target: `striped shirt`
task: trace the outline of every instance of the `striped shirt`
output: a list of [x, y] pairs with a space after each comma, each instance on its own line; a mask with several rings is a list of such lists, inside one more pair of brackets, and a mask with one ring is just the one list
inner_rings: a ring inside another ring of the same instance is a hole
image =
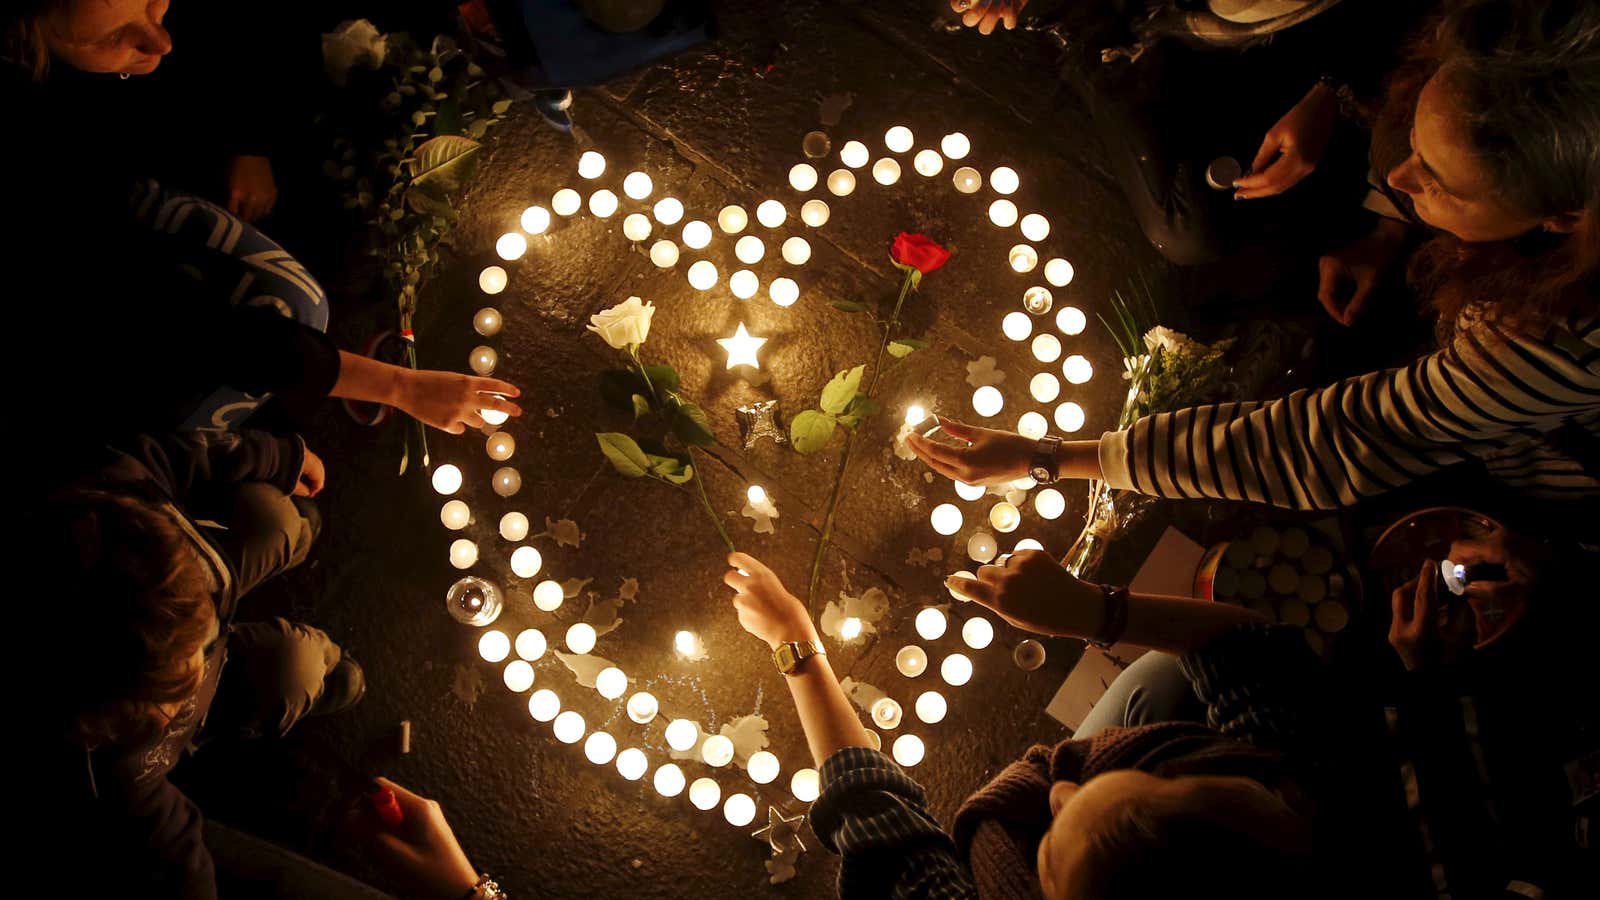
[[1275, 401], [1215, 404], [1144, 417], [1126, 430], [1104, 434], [1098, 445], [1103, 477], [1111, 486], [1164, 497], [1234, 499], [1299, 509], [1332, 509], [1349, 505], [1460, 463], [1479, 460], [1497, 479], [1530, 495], [1567, 499], [1600, 497], [1600, 362], [1600, 317], [1588, 311], [1587, 320], [1534, 339], [1482, 321], [1463, 324], [1447, 347], [1406, 366], [1350, 378], [1318, 390], [1301, 390]]

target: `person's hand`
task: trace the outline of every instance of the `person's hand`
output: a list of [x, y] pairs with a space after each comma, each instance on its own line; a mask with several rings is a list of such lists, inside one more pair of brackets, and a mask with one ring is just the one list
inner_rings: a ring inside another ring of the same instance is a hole
[[1505, 568], [1506, 578], [1502, 580], [1471, 580], [1465, 590], [1465, 596], [1474, 614], [1476, 629], [1475, 646], [1481, 648], [1508, 631], [1525, 612], [1538, 580], [1538, 571], [1548, 554], [1543, 547], [1503, 528], [1497, 528], [1485, 535], [1465, 538], [1452, 542], [1449, 551], [1449, 560], [1469, 568], [1480, 565], [1499, 565]]
[[[1346, 326], [1352, 326], [1362, 314], [1369, 299], [1385, 272], [1399, 255], [1405, 243], [1405, 225], [1391, 220], [1381, 218], [1372, 233], [1356, 241], [1322, 256], [1319, 261], [1318, 300], [1334, 320]], [[1352, 286], [1348, 294], [1344, 289], [1346, 282]]]
[[508, 382], [492, 378], [444, 371], [407, 369], [402, 372], [393, 405], [427, 424], [453, 434], [461, 434], [466, 428], [483, 429], [486, 425], [479, 410], [490, 409], [506, 412], [514, 417], [522, 414], [521, 407], [507, 399], [520, 396], [520, 389]]
[[1330, 139], [1337, 116], [1338, 104], [1336, 94], [1326, 86], [1318, 84], [1268, 131], [1251, 165], [1251, 173], [1235, 182], [1235, 200], [1262, 198], [1283, 193], [1313, 172], [1319, 163]]
[[730, 569], [724, 578], [725, 583], [736, 591], [733, 601], [741, 627], [754, 636], [764, 641], [774, 650], [782, 643], [793, 641], [819, 641], [817, 631], [805, 605], [785, 588], [775, 573], [763, 563], [747, 554], [735, 551], [727, 559]]
[[1003, 24], [1008, 31], [1016, 27], [1020, 13], [1030, 0], [951, 0], [950, 6], [954, 12], [962, 14], [963, 24], [967, 27], [976, 27], [980, 34], [987, 35], [993, 32], [998, 24]]
[[226, 175], [227, 209], [247, 222], [254, 222], [269, 214], [276, 204], [277, 190], [270, 161], [267, 157], [254, 155], [242, 155], [231, 158]]
[[479, 876], [461, 848], [437, 802], [420, 796], [381, 776], [375, 782], [393, 792], [403, 815], [401, 823], [392, 831], [381, 826], [372, 812], [358, 806], [349, 823], [351, 831], [364, 844], [376, 863], [391, 873], [396, 880], [419, 886], [431, 896], [439, 898], [455, 898], [463, 895], [477, 884]]
[[976, 579], [953, 575], [945, 581], [949, 589], [990, 609], [1018, 628], [1045, 635], [1088, 637], [1098, 633], [1104, 622], [1104, 600], [1100, 587], [1078, 579], [1045, 551], [1024, 550], [1001, 558], [998, 564], [984, 565], [978, 569]]
[[974, 485], [1000, 484], [1018, 479], [1028, 474], [1036, 442], [1017, 433], [968, 425], [939, 416], [938, 421], [942, 431], [969, 444], [965, 447], [956, 447], [936, 442], [915, 432], [907, 436], [906, 444], [920, 459], [936, 472], [951, 479]]
[[1424, 562], [1419, 576], [1393, 591], [1391, 599], [1392, 615], [1388, 638], [1407, 671], [1412, 671], [1424, 664], [1432, 641], [1437, 614], [1436, 563], [1432, 560]]
[[294, 496], [315, 497], [322, 489], [325, 482], [325, 468], [321, 458], [308, 447], [304, 451], [302, 467], [293, 492]]

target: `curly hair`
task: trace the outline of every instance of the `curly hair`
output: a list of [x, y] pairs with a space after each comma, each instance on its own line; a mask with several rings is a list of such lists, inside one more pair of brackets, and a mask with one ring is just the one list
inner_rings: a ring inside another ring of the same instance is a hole
[[1556, 324], [1571, 327], [1574, 317], [1594, 309], [1600, 261], [1600, 5], [1588, 0], [1463, 0], [1453, 3], [1415, 46], [1409, 60], [1391, 79], [1385, 105], [1374, 129], [1373, 161], [1379, 171], [1388, 172], [1410, 153], [1406, 139], [1423, 85], [1436, 76], [1447, 81], [1471, 144], [1507, 204], [1536, 218], [1584, 213], [1577, 229], [1568, 235], [1538, 230], [1509, 241], [1469, 244], [1449, 235], [1436, 236], [1414, 255], [1409, 273], [1414, 286], [1429, 297], [1439, 316], [1439, 334], [1445, 340], [1462, 323], [1482, 318], [1534, 334]]
[[75, 0], [16, 0], [7, 3], [0, 31], [0, 60], [21, 70], [34, 80], [42, 80], [48, 69], [50, 55], [44, 32], [51, 19], [69, 13]]

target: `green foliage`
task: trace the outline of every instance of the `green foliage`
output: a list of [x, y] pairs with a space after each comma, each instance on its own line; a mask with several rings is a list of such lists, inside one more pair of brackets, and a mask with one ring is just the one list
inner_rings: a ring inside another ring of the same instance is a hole
[[897, 359], [902, 359], [919, 349], [926, 349], [929, 345], [926, 340], [915, 338], [902, 338], [888, 343], [887, 352]]
[[837, 415], [843, 413], [859, 392], [860, 386], [865, 369], [865, 365], [858, 365], [851, 369], [839, 372], [823, 389], [820, 399], [820, 406], [823, 412]]
[[823, 389], [819, 401], [820, 409], [802, 411], [790, 422], [790, 436], [792, 444], [798, 452], [805, 454], [818, 452], [827, 446], [839, 424], [852, 429], [879, 410], [877, 403], [860, 390], [865, 371], [865, 365], [859, 365], [836, 374]]
[[695, 404], [677, 400], [671, 426], [673, 435], [686, 444], [696, 446], [712, 446], [715, 442], [715, 436], [708, 418], [703, 409]]

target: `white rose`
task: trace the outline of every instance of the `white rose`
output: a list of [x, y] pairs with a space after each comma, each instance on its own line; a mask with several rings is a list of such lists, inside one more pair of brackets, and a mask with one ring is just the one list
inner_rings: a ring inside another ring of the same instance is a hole
[[343, 22], [335, 31], [322, 34], [322, 51], [326, 75], [337, 85], [344, 86], [350, 69], [358, 63], [364, 63], [373, 70], [380, 67], [386, 55], [386, 37], [380, 33], [370, 21], [362, 19]]
[[1153, 328], [1144, 335], [1144, 342], [1149, 352], [1153, 354], [1159, 350], [1170, 353], [1175, 352], [1191, 340], [1185, 335], [1163, 326], [1158, 326]]
[[624, 302], [592, 316], [588, 330], [597, 334], [614, 349], [626, 349], [631, 345], [642, 345], [646, 340], [649, 332], [654, 309], [652, 304], [643, 302], [635, 295]]

